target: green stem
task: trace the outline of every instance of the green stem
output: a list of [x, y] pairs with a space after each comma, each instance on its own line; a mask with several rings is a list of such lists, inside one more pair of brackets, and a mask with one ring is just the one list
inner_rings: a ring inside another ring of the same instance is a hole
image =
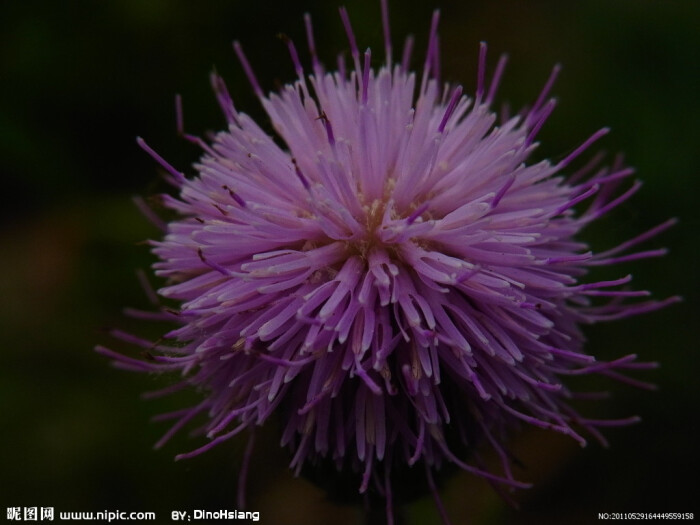
[[[364, 525], [387, 525], [387, 519], [386, 508], [383, 506], [376, 506], [374, 505], [364, 510]], [[404, 510], [402, 506], [394, 506], [393, 511], [393, 525], [406, 525], [407, 523], [405, 516]]]

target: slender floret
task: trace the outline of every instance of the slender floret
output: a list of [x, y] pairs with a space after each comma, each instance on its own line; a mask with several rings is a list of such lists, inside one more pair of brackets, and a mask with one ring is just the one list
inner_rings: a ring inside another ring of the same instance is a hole
[[[439, 82], [438, 11], [431, 21], [428, 48], [421, 75], [409, 70], [413, 40], [407, 39], [400, 63], [394, 63], [387, 4], [381, 1], [385, 59], [380, 67], [369, 49], [360, 51], [346, 10], [339, 11], [351, 50], [347, 67], [341, 56], [338, 71], [328, 71], [318, 58], [310, 17], [305, 18], [312, 72], [305, 71], [294, 43], [285, 38], [298, 78], [276, 92], [266, 93], [237, 41], [234, 50], [277, 135], [275, 139], [235, 106], [221, 78], [213, 73], [211, 82], [229, 126], [208, 142], [184, 133], [180, 108], [177, 128], [204, 150], [193, 177], [177, 171], [139, 138], [139, 143], [166, 171], [179, 196], [162, 195], [162, 202], [179, 217], [167, 224], [163, 240], [152, 241], [155, 274], [166, 282], [157, 294], [180, 307], [134, 315], [171, 321], [176, 327], [155, 344], [115, 330], [117, 337], [147, 349], [149, 360], [140, 360], [98, 347], [121, 367], [144, 372], [179, 372], [184, 379], [166, 392], [192, 386], [205, 393], [199, 405], [161, 417], [176, 421], [157, 446], [198, 416], [203, 417], [207, 443], [177, 458], [193, 457], [247, 430], [250, 434], [274, 416], [282, 423], [281, 443], [292, 450], [291, 466], [296, 473], [324, 465], [355, 478], [359, 492], [385, 501], [390, 523], [399, 473], [417, 472], [439, 502], [434, 476], [450, 463], [504, 487], [527, 486], [513, 477], [503, 442], [508, 430], [522, 422], [568, 435], [584, 445], [583, 431], [603, 440], [597, 428], [633, 422], [635, 418], [610, 421], [590, 420], [571, 409], [567, 376], [596, 373], [645, 387], [622, 373], [655, 366], [629, 355], [604, 363], [584, 351], [581, 325], [654, 311], [675, 301], [643, 299], [649, 292], [630, 289], [631, 276], [596, 282], [585, 279], [590, 268], [663, 255], [665, 250], [632, 251], [673, 224], [672, 219], [614, 248], [596, 254], [577, 237], [581, 230], [635, 194], [641, 183], [624, 184], [634, 173], [618, 159], [605, 168], [599, 155], [576, 172], [569, 168], [609, 131], [597, 131], [557, 162], [531, 160], [537, 134], [556, 106], [549, 94], [560, 68], [556, 66], [531, 108], [499, 119], [491, 107], [507, 61], [502, 56], [488, 81], [485, 43], [480, 47], [476, 89], [472, 97], [463, 87]], [[483, 470], [478, 454], [482, 443], [495, 449], [503, 463], [501, 473]]]

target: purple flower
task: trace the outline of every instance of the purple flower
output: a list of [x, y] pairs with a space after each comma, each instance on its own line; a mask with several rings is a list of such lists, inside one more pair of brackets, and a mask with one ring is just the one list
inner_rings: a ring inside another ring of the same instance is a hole
[[[156, 275], [167, 282], [157, 293], [180, 307], [139, 316], [170, 320], [178, 326], [155, 344], [115, 330], [114, 335], [147, 348], [149, 360], [139, 360], [98, 347], [121, 367], [148, 372], [178, 371], [184, 380], [167, 390], [193, 386], [207, 393], [198, 405], [163, 417], [177, 421], [159, 445], [196, 416], [203, 413], [208, 443], [177, 458], [193, 457], [246, 430], [251, 432], [274, 415], [281, 421], [281, 443], [291, 449], [294, 472], [326, 468], [356, 478], [356, 488], [386, 503], [390, 522], [399, 472], [419, 478], [437, 496], [434, 475], [450, 463], [504, 486], [526, 486], [513, 478], [502, 442], [508, 430], [522, 422], [563, 433], [585, 445], [582, 429], [603, 441], [597, 428], [636, 420], [591, 421], [570, 408], [566, 376], [596, 373], [643, 386], [620, 372], [654, 366], [629, 355], [606, 363], [583, 351], [581, 325], [653, 311], [677, 300], [637, 300], [650, 294], [628, 288], [632, 276], [594, 283], [584, 280], [589, 268], [662, 255], [665, 250], [629, 251], [673, 224], [672, 219], [605, 252], [593, 253], [576, 234], [636, 193], [641, 183], [619, 190], [633, 172], [618, 160], [603, 168], [599, 154], [575, 172], [568, 167], [609, 130], [601, 129], [559, 161], [531, 161], [536, 135], [556, 106], [548, 94], [558, 72], [556, 67], [534, 104], [514, 116], [495, 114], [491, 106], [506, 62], [502, 56], [487, 83], [486, 44], [481, 45], [475, 95], [464, 95], [462, 87], [439, 82], [437, 11], [432, 19], [427, 56], [419, 75], [409, 69], [412, 41], [407, 39], [401, 62], [393, 61], [386, 2], [382, 1], [385, 43], [385, 64], [373, 69], [371, 51], [359, 52], [346, 10], [339, 11], [350, 43], [351, 62], [329, 73], [317, 59], [310, 18], [305, 18], [313, 72], [305, 72], [292, 41], [286, 41], [299, 78], [276, 93], [265, 94], [237, 42], [233, 47], [278, 136], [274, 139], [235, 107], [220, 77], [212, 75], [213, 86], [229, 126], [209, 142], [185, 135], [205, 150], [192, 178], [185, 177], [139, 139], [139, 144], [166, 169], [180, 196], [162, 195], [163, 204], [179, 216], [167, 225], [164, 240], [152, 241]], [[501, 474], [480, 468], [478, 444], [493, 447], [503, 461]]]

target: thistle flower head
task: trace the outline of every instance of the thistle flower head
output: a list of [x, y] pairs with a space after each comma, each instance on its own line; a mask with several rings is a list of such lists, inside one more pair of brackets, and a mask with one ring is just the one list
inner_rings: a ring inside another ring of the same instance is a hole
[[[393, 61], [386, 2], [382, 2], [386, 50], [383, 65], [358, 47], [345, 9], [340, 13], [350, 44], [351, 60], [328, 72], [317, 58], [310, 19], [306, 18], [312, 72], [304, 70], [293, 42], [285, 40], [299, 78], [276, 92], [265, 94], [238, 43], [233, 45], [277, 136], [273, 138], [234, 105], [220, 77], [212, 75], [214, 89], [229, 126], [208, 142], [186, 135], [204, 149], [193, 177], [184, 177], [139, 139], [140, 144], [165, 168], [180, 195], [163, 195], [163, 203], [179, 216], [167, 225], [164, 239], [152, 242], [156, 275], [167, 282], [158, 294], [181, 305], [177, 313], [164, 308], [158, 315], [178, 325], [156, 345], [119, 332], [120, 337], [149, 348], [153, 359], [145, 363], [99, 347], [122, 366], [139, 370], [182, 372], [183, 384], [207, 392], [200, 404], [173, 415], [178, 420], [163, 441], [199, 413], [204, 414], [208, 444], [181, 456], [190, 458], [276, 415], [282, 423], [281, 443], [292, 450], [291, 467], [297, 472], [323, 464], [355, 475], [360, 493], [371, 491], [390, 502], [395, 471], [416, 471], [435, 492], [434, 474], [449, 463], [504, 485], [524, 486], [513, 478], [502, 442], [504, 431], [522, 422], [566, 434], [583, 444], [582, 428], [602, 440], [597, 427], [633, 421], [591, 421], [573, 411], [565, 380], [569, 375], [600, 374], [638, 384], [619, 371], [649, 367], [631, 355], [603, 363], [584, 351], [580, 325], [652, 311], [673, 301], [638, 300], [649, 293], [628, 289], [631, 276], [595, 283], [584, 278], [591, 267], [662, 255], [664, 250], [629, 251], [671, 225], [672, 220], [602, 253], [594, 253], [576, 236], [587, 224], [602, 217], [638, 190], [639, 182], [619, 191], [633, 172], [619, 161], [602, 168], [600, 155], [574, 173], [568, 166], [608, 131], [599, 130], [559, 161], [531, 161], [537, 134], [555, 107], [548, 94], [558, 71], [556, 67], [536, 101], [517, 115], [496, 115], [491, 106], [506, 62], [502, 56], [488, 82], [485, 43], [480, 48], [476, 92], [439, 81], [437, 14], [432, 19], [427, 56], [419, 74], [409, 70], [411, 40], [399, 64]], [[502, 473], [488, 472], [479, 467], [477, 444], [490, 444], [503, 459]]]

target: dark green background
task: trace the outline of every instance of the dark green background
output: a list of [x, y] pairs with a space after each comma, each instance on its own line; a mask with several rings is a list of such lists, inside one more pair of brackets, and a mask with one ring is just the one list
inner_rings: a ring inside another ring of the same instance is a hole
[[[0, 199], [0, 330], [3, 342], [0, 357], [0, 506], [52, 506], [59, 510], [155, 510], [166, 524], [172, 510], [235, 508], [236, 475], [243, 442], [233, 441], [204, 456], [175, 464], [171, 458], [202, 443], [182, 433], [158, 453], [150, 448], [167, 426], [148, 422], [151, 415], [180, 406], [194, 396], [146, 402], [138, 394], [165, 383], [161, 380], [114, 370], [91, 347], [111, 342], [99, 327], [116, 326], [156, 337], [156, 330], [122, 317], [122, 306], [148, 307], [134, 272], [153, 261], [141, 241], [159, 234], [132, 205], [131, 197], [162, 190], [155, 163], [134, 144], [139, 134], [181, 170], [197, 158], [198, 150], [176, 137], [172, 96], [182, 93], [187, 131], [201, 134], [224, 125], [207, 80], [213, 66], [227, 81], [239, 109], [264, 118], [231, 50], [231, 39], [240, 39], [266, 91], [294, 77], [279, 31], [294, 37], [305, 61], [302, 13], [313, 14], [320, 55], [328, 65], [347, 47], [334, 1], [308, 0], [283, 3], [227, 1], [3, 1], [0, 5]], [[422, 59], [432, 8], [442, 6], [443, 75], [473, 91], [479, 40], [489, 41], [492, 67], [499, 53], [509, 51], [511, 60], [498, 97], [516, 108], [533, 100], [556, 61], [565, 66], [555, 90], [561, 104], [543, 130], [538, 156], [560, 157], [603, 125], [613, 129], [600, 146], [613, 153], [623, 150], [645, 184], [639, 195], [583, 235], [597, 250], [607, 248], [674, 215], [681, 223], [648, 246], [669, 246], [669, 257], [622, 266], [599, 276], [633, 274], [639, 286], [653, 290], [659, 298], [682, 293], [685, 302], [658, 313], [588, 330], [590, 351], [604, 359], [637, 352], [642, 359], [661, 361], [661, 369], [638, 375], [660, 385], [655, 394], [609, 383], [613, 399], [581, 408], [588, 414], [603, 417], [643, 416], [642, 425], [609, 431], [610, 450], [594, 444], [582, 450], [565, 438], [527, 429], [513, 444], [527, 468], [515, 474], [537, 485], [516, 495], [522, 510], [510, 510], [482, 481], [462, 474], [447, 485], [444, 496], [454, 524], [594, 523], [598, 512], [697, 512], [699, 382], [698, 377], [698, 182], [700, 162], [699, 2], [658, 0], [418, 2], [390, 2], [394, 43], [411, 31], [418, 38], [414, 63]], [[357, 524], [352, 510], [333, 508], [315, 488], [289, 474], [272, 428], [254, 455], [250, 485], [251, 508], [262, 511], [264, 524]], [[346, 1], [361, 47], [371, 45], [380, 57], [381, 33], [378, 0]], [[439, 522], [430, 498], [410, 507], [411, 524]]]

